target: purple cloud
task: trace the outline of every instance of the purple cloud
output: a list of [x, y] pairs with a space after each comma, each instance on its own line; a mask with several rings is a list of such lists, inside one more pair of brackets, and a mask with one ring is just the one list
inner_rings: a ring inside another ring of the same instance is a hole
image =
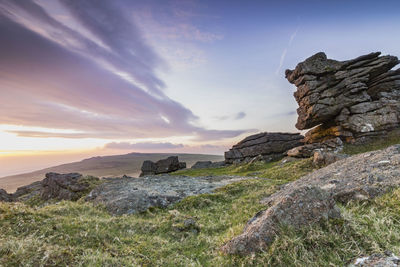
[[51, 15], [41, 6], [32, 1], [0, 1], [0, 49], [2, 56], [0, 63], [0, 90], [2, 102], [0, 106], [0, 123], [7, 124], [72, 130], [73, 133], [56, 133], [45, 131], [14, 131], [17, 135], [35, 137], [96, 138], [117, 139], [190, 135], [200, 140], [230, 138], [246, 132], [246, 130], [210, 130], [195, 126], [197, 118], [191, 111], [164, 94], [165, 85], [155, 73], [165, 65], [163, 60], [145, 41], [140, 32], [115, 1], [77, 1], [61, 0], [62, 6], [66, 7], [74, 23], [79, 23], [89, 35], [74, 30]]

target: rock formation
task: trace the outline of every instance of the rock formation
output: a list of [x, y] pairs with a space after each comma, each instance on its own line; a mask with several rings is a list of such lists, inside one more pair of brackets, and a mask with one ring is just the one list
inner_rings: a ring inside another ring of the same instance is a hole
[[179, 162], [178, 157], [176, 156], [172, 156], [165, 159], [163, 159], [156, 162], [155, 163], [149, 160], [144, 161], [142, 166], [141, 169], [142, 173], [141, 171], [140, 177], [144, 176], [161, 174], [166, 173], [174, 172], [175, 171], [186, 168], [186, 163], [184, 162]]
[[182, 176], [161, 175], [157, 176], [148, 176], [135, 179], [127, 178], [113, 178], [95, 188], [86, 198], [85, 200], [104, 205], [111, 214], [116, 215], [129, 214], [142, 212], [152, 207], [166, 207], [188, 196], [206, 193], [210, 193], [215, 189], [234, 182], [250, 178], [248, 177], [227, 176], [205, 177], [194, 177]]
[[390, 70], [400, 62], [395, 56], [380, 56], [380, 52], [368, 54], [348, 61], [339, 61], [328, 59], [323, 52], [316, 54], [297, 65], [294, 70], [286, 70], [286, 77], [289, 82], [296, 85], [297, 90], [294, 94], [295, 98], [299, 105], [297, 110], [298, 116], [296, 127], [301, 130], [313, 128], [305, 136], [305, 142], [309, 144], [322, 142], [331, 138], [340, 137], [343, 141], [350, 142], [361, 140], [365, 137], [381, 135], [400, 125], [400, 69]]
[[289, 149], [299, 146], [303, 144], [301, 141], [304, 138], [298, 133], [271, 133], [265, 132], [249, 136], [232, 147], [229, 151], [225, 152], [225, 162], [228, 164], [236, 163], [244, 161], [250, 161], [251, 159], [260, 155], [262, 156], [263, 160], [270, 161], [278, 159], [284, 156]]
[[212, 168], [223, 167], [225, 164], [225, 162], [223, 161], [218, 162], [204, 161], [197, 161], [191, 168], [191, 169], [195, 169]]
[[298, 180], [284, 186], [281, 190], [262, 200], [262, 203], [270, 207], [266, 210], [259, 212], [249, 221], [242, 234], [230, 241], [222, 248], [224, 252], [238, 254], [246, 254], [263, 250], [269, 246], [274, 238], [278, 234], [280, 225], [289, 225], [296, 228], [309, 225], [322, 219], [338, 217], [337, 210], [334, 206], [335, 201], [346, 203], [352, 200], [363, 200], [370, 199], [385, 193], [395, 187], [400, 187], [400, 145], [395, 145], [385, 149], [356, 155], [336, 162], [324, 168], [315, 171]]
[[91, 189], [91, 183], [99, 180], [99, 178], [90, 176], [84, 177], [78, 173], [59, 174], [57, 173], [47, 173], [45, 179], [33, 183], [22, 187], [19, 187], [15, 193], [9, 194], [4, 190], [0, 188], [0, 201], [26, 201], [32, 199], [34, 196], [46, 201], [54, 199], [55, 200], [77, 200]]

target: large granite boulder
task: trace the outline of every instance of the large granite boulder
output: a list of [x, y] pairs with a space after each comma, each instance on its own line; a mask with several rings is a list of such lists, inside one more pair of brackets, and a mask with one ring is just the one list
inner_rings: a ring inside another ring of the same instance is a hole
[[244, 161], [249, 161], [253, 158], [261, 155], [265, 161], [270, 161], [278, 159], [284, 156], [288, 150], [303, 144], [302, 141], [303, 137], [298, 133], [271, 133], [265, 132], [249, 136], [232, 147], [229, 151], [225, 152], [225, 162], [228, 164], [236, 163]]
[[260, 201], [269, 208], [259, 212], [249, 221], [242, 234], [228, 242], [223, 248], [226, 253], [241, 254], [247, 254], [263, 250], [269, 246], [279, 232], [281, 226], [287, 225], [297, 228], [310, 225], [323, 219], [339, 217], [338, 211], [334, 205], [336, 201], [343, 203], [371, 199], [400, 186], [400, 144], [385, 149], [357, 155], [337, 161], [324, 168], [315, 171], [295, 181], [284, 186], [281, 190]]
[[0, 189], [0, 202], [11, 202], [12, 200], [12, 196], [5, 191], [4, 189]]
[[299, 105], [297, 110], [298, 116], [296, 127], [302, 130], [318, 126], [307, 134], [305, 139], [305, 143], [313, 143], [336, 137], [340, 137], [345, 141], [351, 142], [365, 136], [374, 136], [383, 134], [400, 125], [400, 69], [390, 70], [400, 62], [395, 56], [380, 56], [380, 52], [368, 54], [348, 61], [338, 61], [327, 58], [325, 54], [320, 52], [298, 64], [294, 70], [286, 70], [286, 79], [297, 86], [297, 90], [294, 95]]
[[[40, 195], [43, 200], [48, 200], [52, 199], [61, 200], [76, 200], [80, 198], [84, 193], [90, 189], [90, 185], [87, 181], [82, 181], [82, 175], [78, 173], [59, 174], [57, 173], [47, 173], [45, 179], [41, 183], [41, 190]], [[93, 179], [99, 179], [97, 178], [93, 177]]]
[[214, 189], [218, 188], [237, 181], [250, 178], [251, 177], [225, 176], [219, 176], [193, 177], [183, 176], [160, 175], [156, 176], [148, 176], [135, 179], [129, 178], [113, 178], [100, 185], [90, 192], [85, 200], [98, 204], [104, 205], [111, 214], [115, 215], [130, 214], [142, 212], [152, 207], [164, 208], [188, 196], [207, 193], [212, 193]]
[[140, 177], [151, 175], [155, 175], [160, 174], [173, 172], [182, 169], [186, 168], [186, 163], [184, 162], [179, 162], [178, 157], [176, 156], [172, 156], [165, 159], [163, 159], [156, 162], [155, 163], [149, 160], [144, 161], [142, 166], [141, 168], [141, 172]]

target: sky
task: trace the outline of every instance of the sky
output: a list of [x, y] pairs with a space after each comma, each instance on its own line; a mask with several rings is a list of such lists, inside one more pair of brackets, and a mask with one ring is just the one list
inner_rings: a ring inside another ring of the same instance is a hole
[[345, 60], [378, 50], [385, 54], [400, 55], [400, 2], [396, 1], [308, 0], [301, 1], [233, 0], [113, 0], [0, 0], [0, 176], [30, 171], [91, 156], [143, 152], [202, 153], [221, 154], [247, 135], [263, 131], [298, 132], [295, 126], [297, 105], [293, 97], [294, 87], [285, 80], [284, 69], [293, 69], [297, 63], [322, 50], [332, 59]]

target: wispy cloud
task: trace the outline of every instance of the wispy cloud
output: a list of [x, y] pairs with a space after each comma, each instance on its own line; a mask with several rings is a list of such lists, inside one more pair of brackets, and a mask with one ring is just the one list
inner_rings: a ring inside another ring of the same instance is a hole
[[298, 32], [299, 28], [297, 28], [290, 36], [287, 47], [283, 50], [281, 55], [279, 65], [277, 69], [276, 70], [276, 75], [279, 75], [284, 63], [286, 56], [287, 53], [289, 48], [292, 44]]
[[0, 63], [0, 90], [2, 102], [0, 106], [0, 122], [5, 124], [54, 129], [69, 129], [73, 132], [33, 131], [28, 130], [13, 132], [22, 136], [39, 137], [87, 138], [91, 137], [115, 139], [179, 136], [192, 136], [198, 139], [212, 138], [216, 140], [238, 136], [247, 130], [210, 130], [196, 126], [197, 116], [181, 104], [167, 97], [163, 90], [166, 86], [156, 73], [163, 69], [164, 61], [147, 42], [134, 22], [124, 11], [117, 1], [83, 1], [61, 0], [63, 12], [84, 30], [78, 32], [60, 21], [49, 13], [37, 2], [27, 0], [23, 1], [0, 1], [0, 49], [2, 56]]
[[206, 12], [201, 12], [199, 5], [200, 1], [177, 1], [173, 0], [157, 1], [149, 0], [147, 5], [140, 4], [140, 1], [133, 1], [129, 3], [133, 6], [133, 14], [138, 24], [144, 30], [144, 36], [153, 43], [158, 43], [157, 48], [167, 59], [173, 69], [180, 70], [195, 68], [208, 62], [207, 55], [202, 45], [217, 42], [224, 39], [224, 34], [220, 31], [196, 24], [199, 19], [210, 21], [215, 21], [219, 18]]

